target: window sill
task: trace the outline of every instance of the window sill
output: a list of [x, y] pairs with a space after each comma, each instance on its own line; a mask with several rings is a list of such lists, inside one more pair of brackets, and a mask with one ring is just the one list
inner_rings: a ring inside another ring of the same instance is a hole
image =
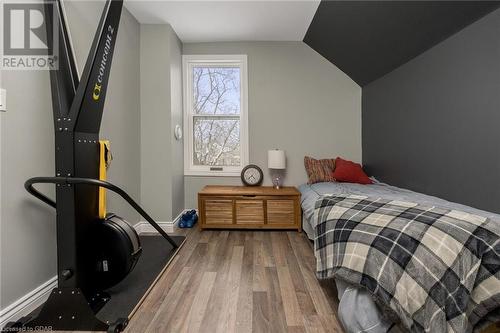
[[241, 175], [241, 171], [228, 171], [224, 172], [224, 171], [219, 172], [209, 171], [189, 171], [185, 170], [184, 172], [184, 176], [190, 176], [197, 177], [195, 176], [206, 177], [240, 177]]

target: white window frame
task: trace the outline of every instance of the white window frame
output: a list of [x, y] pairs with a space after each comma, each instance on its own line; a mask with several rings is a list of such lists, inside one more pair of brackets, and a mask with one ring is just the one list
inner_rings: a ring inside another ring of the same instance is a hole
[[[249, 160], [248, 133], [248, 84], [247, 61], [247, 55], [183, 55], [182, 59], [183, 73], [183, 111], [184, 137], [184, 175], [189, 176], [240, 176], [242, 168], [247, 165]], [[193, 164], [193, 121], [194, 117], [192, 105], [192, 68], [196, 65], [240, 67], [240, 92], [241, 96], [240, 105], [240, 155], [241, 165], [237, 167], [224, 166], [222, 171], [210, 170], [211, 166], [197, 166]]]

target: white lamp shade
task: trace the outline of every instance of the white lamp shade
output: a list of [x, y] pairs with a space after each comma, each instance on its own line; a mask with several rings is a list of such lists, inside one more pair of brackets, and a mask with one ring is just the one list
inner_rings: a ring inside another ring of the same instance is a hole
[[285, 152], [282, 150], [274, 149], [276, 150], [269, 150], [268, 153], [268, 168], [273, 169], [285, 169], [286, 167], [286, 161]]

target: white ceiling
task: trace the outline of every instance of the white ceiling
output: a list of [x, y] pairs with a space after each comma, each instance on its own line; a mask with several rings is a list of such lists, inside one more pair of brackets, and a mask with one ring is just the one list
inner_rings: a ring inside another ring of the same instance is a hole
[[202, 1], [180, 0], [174, 1], [168, 0], [164, 1], [158, 0], [154, 1], [148, 0], [129, 0], [124, 3], [127, 9], [135, 16], [140, 23], [152, 24], [169, 23], [183, 42], [247, 41], [302, 41], [320, 2], [319, 0], [288, 1], [284, 0], [257, 0], [251, 1], [231, 0], [220, 1], [206, 0]]

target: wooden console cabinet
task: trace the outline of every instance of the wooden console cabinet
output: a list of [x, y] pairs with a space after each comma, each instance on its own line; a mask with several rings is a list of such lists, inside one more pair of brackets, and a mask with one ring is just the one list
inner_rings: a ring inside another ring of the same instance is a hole
[[218, 186], [206, 186], [202, 191], [198, 193], [198, 205], [201, 229], [215, 228], [254, 229], [296, 229], [301, 232], [301, 221], [300, 192], [294, 187], [284, 187], [280, 189], [275, 189], [271, 187]]

